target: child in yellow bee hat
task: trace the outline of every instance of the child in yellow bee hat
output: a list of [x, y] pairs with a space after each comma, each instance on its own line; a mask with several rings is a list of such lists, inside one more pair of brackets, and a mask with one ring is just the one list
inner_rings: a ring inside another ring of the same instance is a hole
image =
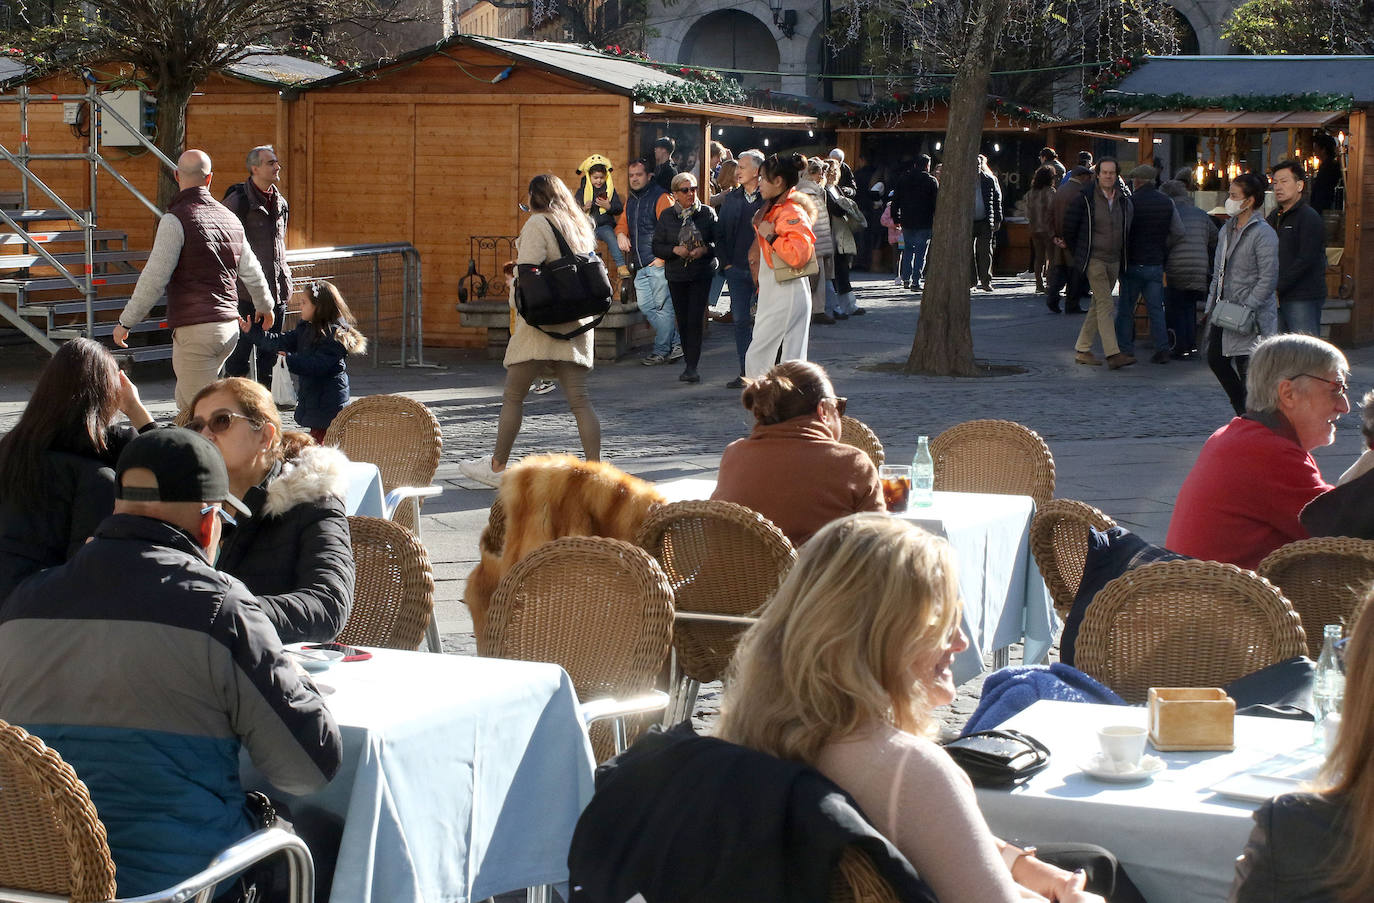
[[622, 278], [627, 278], [630, 274], [616, 239], [615, 230], [616, 220], [623, 210], [623, 200], [615, 189], [612, 177], [613, 166], [608, 159], [599, 154], [592, 154], [581, 163], [576, 172], [582, 177], [576, 195], [584, 210], [593, 221], [597, 240], [605, 242]]

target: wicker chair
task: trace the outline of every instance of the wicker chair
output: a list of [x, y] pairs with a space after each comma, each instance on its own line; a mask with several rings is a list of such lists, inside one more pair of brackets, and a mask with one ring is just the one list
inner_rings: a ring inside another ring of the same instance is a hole
[[867, 854], [857, 847], [851, 846], [845, 849], [839, 862], [832, 874], [831, 884], [827, 899], [828, 903], [899, 903], [899, 899], [892, 887], [877, 871]]
[[[106, 832], [85, 786], [72, 767], [38, 738], [17, 727], [0, 720], [0, 899], [38, 899], [30, 895], [51, 895], [78, 903], [115, 900], [115, 868], [108, 845]], [[267, 856], [285, 851], [291, 865], [290, 903], [313, 901], [314, 883], [312, 860], [302, 839], [277, 827], [254, 833], [220, 854], [205, 870], [169, 890], [148, 898], [160, 901], [187, 900]]]
[[885, 461], [885, 453], [881, 442], [873, 431], [864, 422], [849, 416], [842, 416], [841, 421], [842, 427], [840, 442], [856, 447], [865, 452], [876, 466], [881, 466]]
[[1307, 637], [1308, 653], [1313, 660], [1319, 657], [1323, 643], [1322, 628], [1328, 624], [1341, 624], [1347, 629], [1353, 625], [1356, 608], [1374, 584], [1374, 541], [1342, 537], [1325, 537], [1294, 541], [1265, 556], [1256, 571], [1279, 588], [1302, 618]]
[[1038, 508], [1032, 520], [1029, 533], [1030, 548], [1057, 610], [1063, 618], [1072, 607], [1084, 573], [1088, 544], [1088, 527], [1103, 531], [1117, 525], [1113, 519], [1100, 510], [1085, 503], [1067, 499], [1050, 499]]
[[[666, 574], [646, 551], [630, 543], [602, 537], [566, 537], [546, 543], [521, 559], [503, 578], [492, 597], [478, 645], [480, 655], [560, 664], [569, 674], [586, 713], [600, 700], [656, 697], [656, 709], [667, 705], [667, 694], [654, 694], [653, 687], [672, 640], [673, 596]], [[622, 750], [626, 742], [622, 709], [611, 715], [616, 721], [613, 735], [602, 724], [592, 726], [591, 739], [599, 762]]]
[[[324, 444], [337, 447], [352, 460], [373, 463], [379, 468], [385, 494], [385, 515], [421, 535], [420, 510], [424, 498], [440, 494], [442, 487], [432, 484], [442, 449], [442, 434], [437, 420], [424, 404], [404, 396], [379, 394], [359, 398], [346, 406], [334, 419], [327, 430]], [[426, 637], [429, 651], [442, 652], [437, 621], [431, 617]]]
[[504, 544], [506, 527], [506, 517], [504, 504], [498, 495], [493, 501], [489, 511], [487, 524], [479, 538], [479, 550], [498, 557], [502, 554]]
[[1305, 654], [1307, 647], [1301, 619], [1277, 588], [1256, 573], [1213, 561], [1178, 560], [1149, 563], [1123, 574], [1106, 585], [1086, 612], [1077, 643], [1075, 666], [1102, 682], [1130, 703], [1145, 702], [1149, 687], [1217, 687], [1288, 658]]
[[775, 525], [753, 510], [735, 503], [711, 500], [670, 503], [651, 509], [635, 540], [660, 562], [673, 590], [676, 609], [673, 644], [682, 680], [671, 680], [674, 703], [667, 720], [674, 723], [692, 715], [700, 684], [721, 679], [729, 663], [737, 641], [747, 624], [709, 623], [699, 616], [752, 616], [769, 600], [796, 559], [791, 543]]
[[1055, 466], [1049, 447], [1037, 433], [1017, 423], [999, 420], [973, 420], [947, 429], [931, 441], [930, 448], [934, 462], [934, 490], [941, 491], [1026, 495], [1032, 497], [1038, 507], [1052, 499], [1055, 485]]
[[394, 521], [362, 516], [352, 516], [348, 518], [357, 573], [352, 611], [338, 639], [340, 643], [413, 650], [424, 640], [432, 618], [434, 603], [434, 583], [432, 569], [426, 550], [413, 533]]

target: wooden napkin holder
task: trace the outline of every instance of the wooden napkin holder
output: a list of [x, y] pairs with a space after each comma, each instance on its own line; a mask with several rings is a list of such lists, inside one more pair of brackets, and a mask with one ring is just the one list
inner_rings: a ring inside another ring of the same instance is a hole
[[1234, 749], [1234, 723], [1236, 704], [1223, 690], [1216, 688], [1150, 688], [1148, 692], [1148, 710], [1149, 740], [1157, 751], [1229, 751]]

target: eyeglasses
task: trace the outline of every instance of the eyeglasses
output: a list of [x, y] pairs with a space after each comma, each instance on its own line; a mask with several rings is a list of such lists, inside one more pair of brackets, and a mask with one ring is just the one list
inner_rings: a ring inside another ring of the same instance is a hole
[[1336, 390], [1333, 394], [1338, 395], [1345, 395], [1348, 391], [1349, 386], [1347, 382], [1343, 380], [1333, 380], [1307, 373], [1300, 373], [1289, 379], [1295, 379], [1299, 377], [1305, 377], [1313, 379], [1329, 384]]
[[220, 434], [229, 429], [235, 419], [240, 419], [248, 422], [255, 431], [261, 427], [261, 422], [247, 416], [226, 410], [219, 410], [210, 415], [209, 419], [196, 417], [186, 423], [186, 428], [201, 434], [207, 426], [213, 434]]
[[847, 405], [847, 397], [827, 396], [821, 400], [828, 400], [833, 401], [837, 416], [844, 417]]
[[236, 519], [233, 517], [219, 505], [209, 505], [201, 509], [200, 513], [202, 516], [213, 511], [219, 517], [221, 521], [228, 525], [233, 526], [237, 525]]

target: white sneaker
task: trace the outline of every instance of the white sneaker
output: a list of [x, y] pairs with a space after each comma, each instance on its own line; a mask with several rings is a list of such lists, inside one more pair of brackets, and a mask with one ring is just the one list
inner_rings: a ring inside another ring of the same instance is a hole
[[684, 355], [684, 352], [681, 345], [673, 345], [666, 360], [669, 362], [673, 362], [682, 359]]
[[546, 379], [537, 379], [531, 387], [531, 393], [538, 395], [543, 395], [553, 391], [556, 387], [556, 383], [552, 380]]
[[497, 472], [492, 469], [492, 456], [488, 455], [478, 459], [463, 461], [459, 464], [460, 472], [465, 476], [479, 483], [494, 489], [500, 487], [504, 472]]

